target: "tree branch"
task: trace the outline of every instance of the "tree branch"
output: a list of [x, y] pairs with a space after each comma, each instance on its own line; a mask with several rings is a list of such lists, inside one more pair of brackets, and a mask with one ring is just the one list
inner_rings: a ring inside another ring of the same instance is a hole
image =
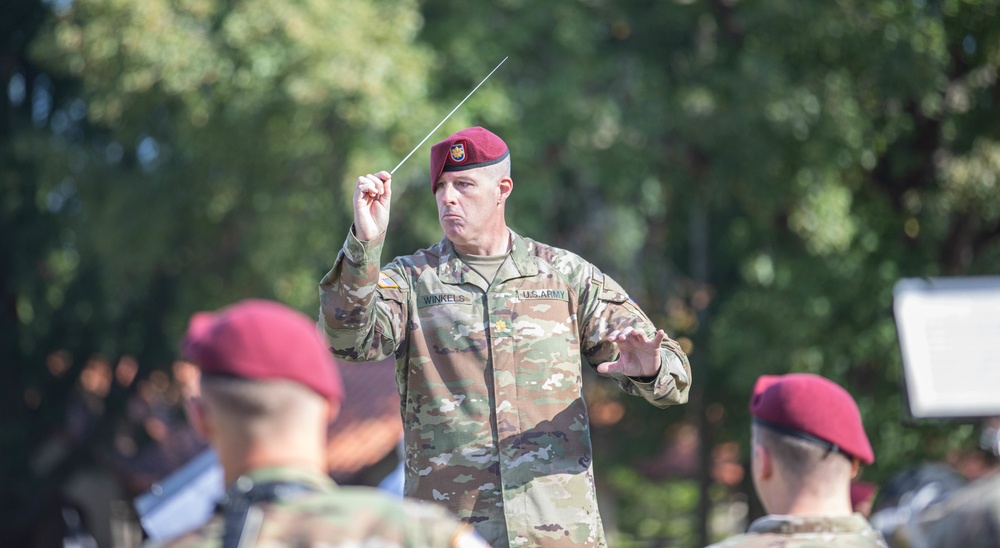
[[939, 263], [943, 272], [947, 275], [958, 275], [963, 273], [971, 263], [974, 256], [974, 252], [972, 242], [976, 236], [975, 228], [977, 216], [974, 212], [965, 211], [957, 213], [953, 216], [949, 225], [948, 234], [940, 248]]

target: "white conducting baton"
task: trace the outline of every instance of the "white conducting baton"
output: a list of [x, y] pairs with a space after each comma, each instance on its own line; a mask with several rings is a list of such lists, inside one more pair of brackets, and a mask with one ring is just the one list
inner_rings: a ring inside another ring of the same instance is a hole
[[442, 119], [440, 123], [436, 126], [419, 142], [400, 162], [397, 166], [390, 171], [390, 175], [394, 173], [413, 153], [417, 151], [420, 147], [433, 133], [439, 129], [448, 118], [470, 97], [507, 59], [509, 56], [503, 59], [476, 87], [472, 89], [466, 97], [452, 109], [450, 113]]

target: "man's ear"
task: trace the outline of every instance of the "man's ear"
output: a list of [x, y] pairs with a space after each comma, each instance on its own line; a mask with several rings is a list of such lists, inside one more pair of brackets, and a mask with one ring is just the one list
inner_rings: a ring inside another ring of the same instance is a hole
[[513, 180], [509, 177], [504, 177], [499, 181], [498, 188], [498, 199], [497, 204], [499, 205], [503, 203], [509, 196], [512, 191], [513, 187]]
[[774, 473], [774, 464], [773, 459], [766, 447], [758, 443], [754, 445], [754, 457], [756, 464], [754, 468], [758, 480], [765, 480], [771, 478]]
[[860, 460], [856, 458], [851, 458], [851, 479], [855, 479], [859, 476], [860, 470]]

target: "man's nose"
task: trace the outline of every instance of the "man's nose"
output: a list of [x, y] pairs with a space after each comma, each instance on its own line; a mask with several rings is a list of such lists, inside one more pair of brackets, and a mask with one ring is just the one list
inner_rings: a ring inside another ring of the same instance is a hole
[[444, 203], [454, 203], [457, 196], [457, 192], [454, 189], [453, 185], [449, 184], [442, 184], [439, 188], [438, 195], [439, 193], [439, 199]]

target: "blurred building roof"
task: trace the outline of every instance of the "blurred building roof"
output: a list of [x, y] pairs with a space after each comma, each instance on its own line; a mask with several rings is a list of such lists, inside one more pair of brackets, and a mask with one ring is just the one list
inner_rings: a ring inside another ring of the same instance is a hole
[[379, 462], [395, 449], [402, 436], [403, 428], [399, 410], [400, 401], [395, 380], [395, 361], [391, 357], [383, 361], [370, 363], [349, 363], [340, 361], [340, 370], [345, 390], [345, 399], [339, 416], [331, 426], [327, 448], [327, 455], [330, 474], [336, 482], [348, 483], [363, 470]]

